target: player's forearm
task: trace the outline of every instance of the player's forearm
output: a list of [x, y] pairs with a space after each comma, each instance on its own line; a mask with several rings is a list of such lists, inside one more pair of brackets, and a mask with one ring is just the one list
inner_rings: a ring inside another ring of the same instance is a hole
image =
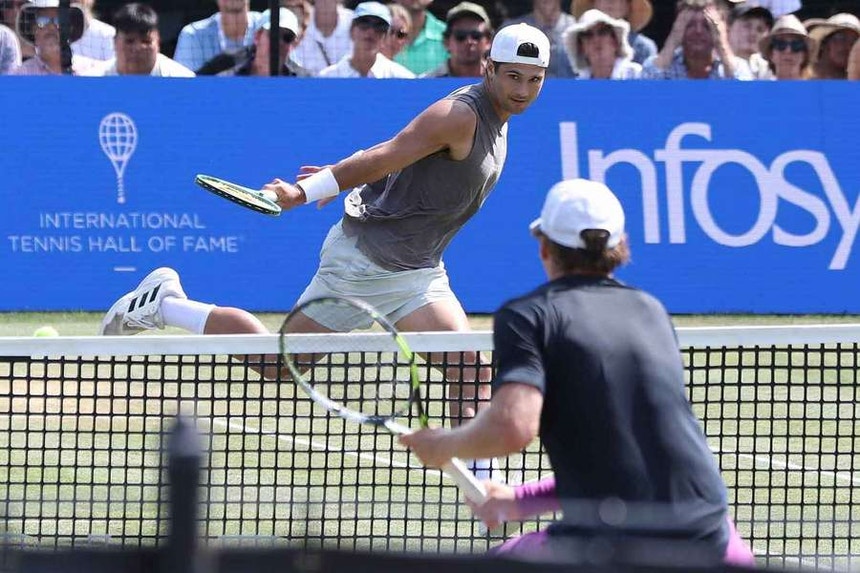
[[397, 171], [409, 164], [399, 160], [391, 155], [390, 142], [385, 142], [376, 145], [366, 150], [361, 150], [339, 162], [331, 168], [342, 190], [351, 189], [360, 185], [380, 180], [391, 172]]
[[512, 420], [506, 411], [498, 407], [491, 407], [482, 410], [469, 422], [452, 430], [450, 436], [451, 457], [458, 457], [462, 459], [468, 459], [502, 457], [521, 450], [528, 445], [535, 435], [516, 420]]

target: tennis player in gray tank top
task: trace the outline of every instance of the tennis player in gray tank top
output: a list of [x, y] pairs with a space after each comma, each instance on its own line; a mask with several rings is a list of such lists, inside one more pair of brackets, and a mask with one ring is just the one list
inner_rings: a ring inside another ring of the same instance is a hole
[[[346, 198], [344, 219], [331, 229], [321, 249], [319, 269], [298, 302], [324, 295], [349, 296], [365, 300], [387, 316], [402, 331], [468, 331], [468, 318], [450, 287], [442, 259], [443, 251], [460, 228], [478, 210], [497, 181], [505, 160], [507, 121], [513, 115], [523, 113], [537, 97], [543, 85], [550, 52], [549, 40], [541, 31], [524, 23], [505, 27], [496, 34], [482, 83], [458, 90], [428, 107], [391, 139], [356, 153], [330, 167], [304, 167], [295, 185], [277, 178], [263, 188], [275, 192], [283, 210], [314, 202], [321, 206], [331, 202], [342, 190], [359, 188]], [[199, 334], [268, 333], [262, 321], [243, 309], [224, 307], [188, 299], [174, 270], [161, 267], [143, 279], [136, 289], [121, 297], [103, 317], [102, 334], [134, 334], [143, 330], [173, 325]], [[452, 389], [451, 395], [460, 397], [450, 408], [453, 419], [475, 416], [475, 399], [489, 400], [489, 384], [481, 384], [476, 397], [474, 379], [489, 382], [491, 373], [487, 367], [446, 372], [446, 381], [463, 387]], [[346, 315], [304, 316], [292, 323], [293, 331], [314, 333], [351, 330], [356, 327]]]
[[441, 261], [442, 254], [454, 236], [483, 203], [499, 178], [507, 153], [507, 126], [494, 109], [484, 83], [463, 87], [447, 97], [466, 104], [478, 118], [472, 149], [464, 159], [452, 159], [447, 150], [440, 150], [378, 181], [364, 185], [352, 193], [347, 199], [343, 227], [346, 236], [357, 236], [357, 247], [372, 261], [385, 269], [395, 271], [437, 267]]

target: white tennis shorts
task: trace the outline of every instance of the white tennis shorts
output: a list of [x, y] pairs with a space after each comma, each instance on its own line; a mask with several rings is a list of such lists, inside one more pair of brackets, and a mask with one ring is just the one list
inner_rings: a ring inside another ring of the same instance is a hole
[[[321, 249], [318, 270], [298, 300], [297, 304], [323, 296], [346, 296], [360, 299], [370, 304], [394, 323], [427, 304], [445, 300], [457, 300], [450, 287], [448, 277], [443, 262], [433, 268], [425, 268], [402, 271], [387, 270], [374, 263], [357, 248], [357, 237], [346, 237], [339, 222], [330, 229]], [[313, 316], [310, 308], [308, 316], [328, 329], [344, 332], [369, 326], [369, 324], [358, 324], [353, 317], [330, 313], [326, 316]]]

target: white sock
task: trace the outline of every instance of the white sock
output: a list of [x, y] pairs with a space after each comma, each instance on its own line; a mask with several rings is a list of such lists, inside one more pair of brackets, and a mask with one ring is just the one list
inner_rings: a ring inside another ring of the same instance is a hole
[[170, 296], [163, 298], [161, 305], [162, 317], [165, 325], [175, 327], [181, 328], [194, 334], [203, 334], [208, 317], [215, 305], [202, 303], [196, 301]]

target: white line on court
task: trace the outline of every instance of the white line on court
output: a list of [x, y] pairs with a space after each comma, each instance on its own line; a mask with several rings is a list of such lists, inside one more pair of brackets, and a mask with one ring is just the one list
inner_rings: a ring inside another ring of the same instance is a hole
[[[283, 434], [261, 428], [253, 428], [244, 424], [220, 418], [211, 418], [212, 424], [233, 429], [245, 433], [267, 435], [274, 437], [278, 440], [309, 447], [321, 451], [338, 453], [348, 456], [389, 465], [389, 466], [424, 471], [423, 467], [414, 465], [409, 463], [399, 462], [390, 457], [376, 454], [367, 454], [335, 447], [329, 447], [327, 444]], [[206, 421], [209, 419], [197, 418], [201, 421]], [[433, 474], [435, 470], [427, 470]]]
[[734, 450], [720, 449], [712, 448], [712, 452], [716, 454], [733, 454], [741, 458], [753, 460], [758, 465], [778, 469], [786, 469], [800, 472], [815, 473], [824, 476], [830, 476], [836, 481], [844, 482], [853, 485], [860, 485], [860, 476], [855, 476], [851, 473], [845, 471], [837, 472], [826, 470], [808, 468], [800, 464], [793, 463], [776, 459], [772, 456], [760, 454], [749, 454], [738, 452]]

